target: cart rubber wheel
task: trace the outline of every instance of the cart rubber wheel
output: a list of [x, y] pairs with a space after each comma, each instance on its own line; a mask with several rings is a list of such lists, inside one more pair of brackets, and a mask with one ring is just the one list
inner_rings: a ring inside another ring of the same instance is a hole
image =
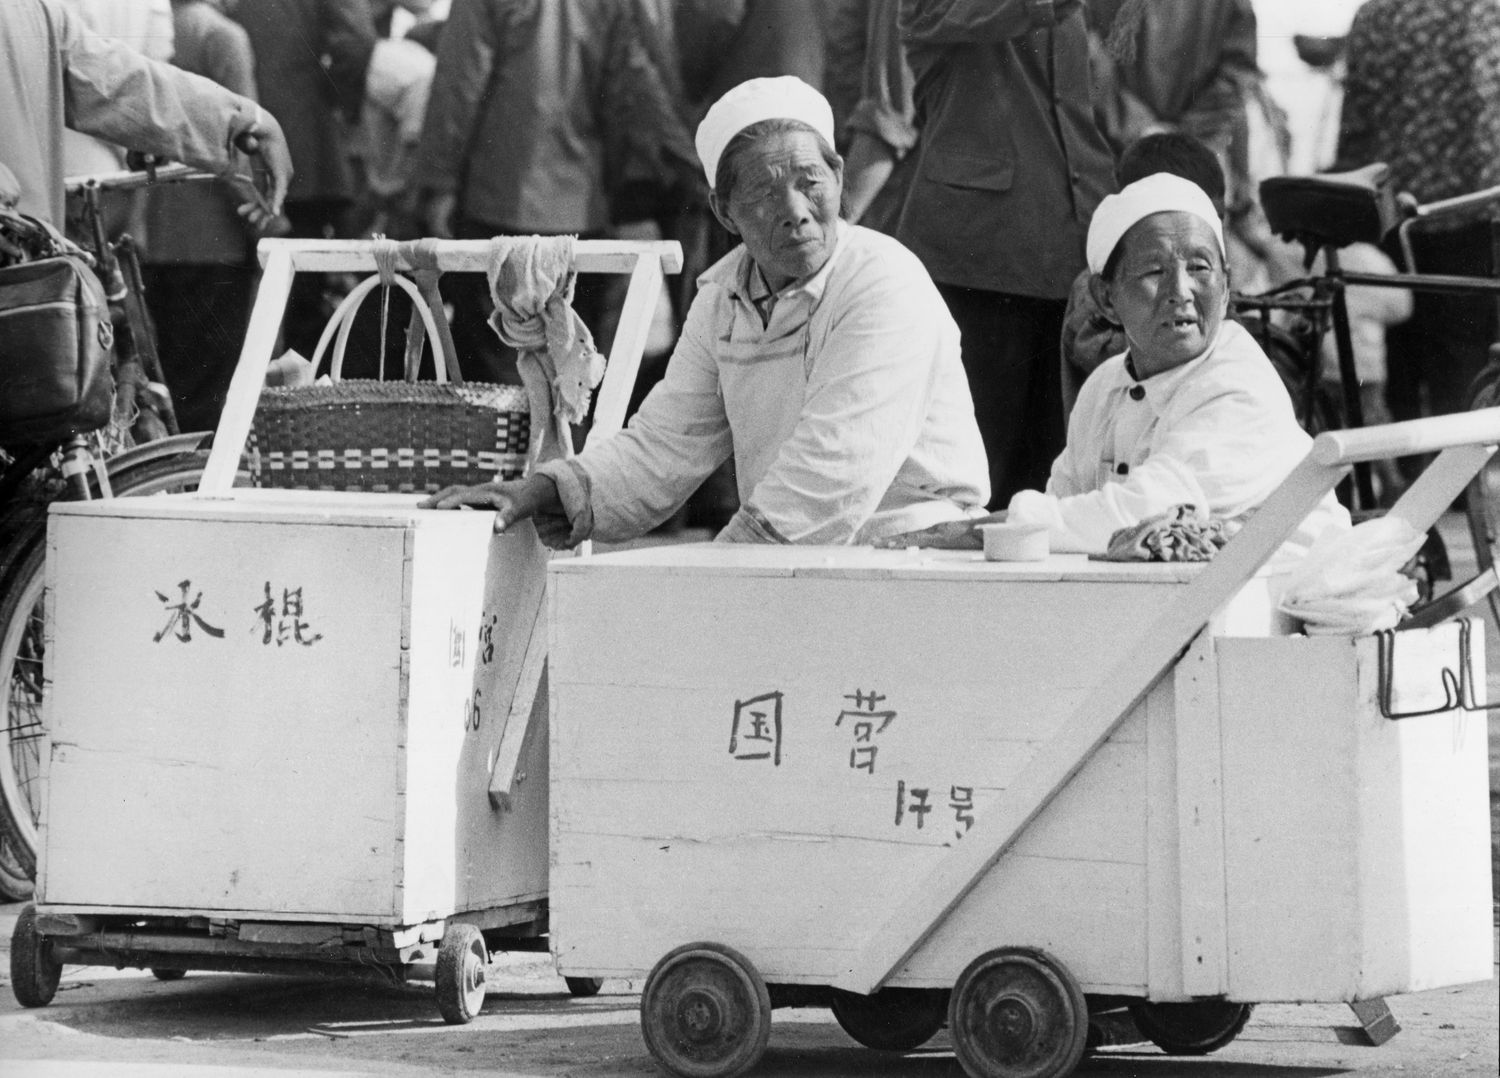
[[645, 982], [641, 1002], [642, 1033], [649, 1051], [665, 1069], [684, 1078], [732, 1078], [753, 1068], [764, 1054], [769, 1038], [772, 1011], [768, 989], [762, 977], [745, 957], [730, 948], [711, 943], [694, 943], [672, 950], [657, 963]]
[[152, 967], [150, 971], [157, 981], [168, 982], [176, 981], [185, 978], [187, 971], [183, 969], [176, 969]]
[[53, 944], [37, 932], [35, 906], [29, 902], [19, 915], [11, 938], [10, 971], [13, 993], [18, 1003], [27, 1008], [44, 1007], [52, 1001], [59, 986], [62, 964], [53, 956]]
[[599, 978], [579, 977], [565, 977], [564, 979], [570, 995], [577, 998], [585, 998], [597, 995], [601, 990], [603, 981]]
[[835, 1019], [847, 1034], [861, 1045], [875, 1050], [899, 1052], [910, 1051], [927, 1042], [943, 1027], [947, 1018], [947, 1000], [943, 991], [930, 989], [886, 988], [867, 996], [840, 990], [833, 990], [830, 1006]]
[[1244, 1029], [1253, 1009], [1253, 1005], [1217, 1000], [1201, 1000], [1185, 1003], [1164, 1003], [1142, 1002], [1130, 1005], [1130, 1013], [1141, 1033], [1169, 1055], [1195, 1056], [1209, 1054], [1229, 1044]]
[[488, 953], [480, 930], [472, 924], [459, 923], [447, 925], [439, 949], [434, 976], [437, 1005], [444, 1020], [451, 1025], [467, 1024], [481, 1011], [485, 999]]
[[1072, 1072], [1084, 1055], [1088, 1030], [1088, 1007], [1079, 983], [1060, 961], [1038, 948], [1003, 948], [986, 953], [972, 962], [959, 977], [949, 1003], [950, 1036], [960, 1064], [971, 1078], [1059, 1078]]

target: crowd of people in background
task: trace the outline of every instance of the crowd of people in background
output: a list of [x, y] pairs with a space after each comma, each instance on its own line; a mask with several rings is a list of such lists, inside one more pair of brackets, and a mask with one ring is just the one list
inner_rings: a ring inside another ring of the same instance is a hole
[[[133, 207], [164, 364], [184, 429], [213, 426], [244, 334], [255, 280], [254, 241], [263, 233], [298, 237], [550, 235], [660, 237], [681, 241], [687, 262], [661, 315], [656, 374], [701, 275], [733, 246], [711, 213], [691, 134], [711, 102], [748, 77], [798, 75], [833, 103], [837, 148], [844, 158], [844, 217], [893, 236], [920, 258], [961, 331], [962, 359], [990, 466], [991, 505], [1004, 506], [1017, 490], [1042, 487], [1064, 441], [1066, 404], [1092, 362], [1061, 349], [1084, 264], [1084, 237], [1095, 207], [1122, 184], [1117, 163], [1141, 137], [1171, 131], [1201, 142], [1219, 159], [1225, 179], [1221, 210], [1234, 288], [1255, 290], [1302, 271], [1297, 252], [1270, 234], [1256, 202], [1257, 182], [1290, 167], [1290, 127], [1258, 64], [1257, 13], [1251, 0], [994, 0], [986, 5], [930, 0], [58, 0], [94, 27], [256, 101], [281, 122], [296, 170], [281, 218], [249, 229], [230, 189], [182, 187], [155, 192]], [[1369, 0], [1355, 17], [1344, 52], [1310, 60], [1347, 77], [1333, 166], [1388, 162], [1397, 186], [1423, 202], [1500, 184], [1500, 10], [1492, 0]], [[1418, 297], [1411, 318], [1388, 337], [1389, 382], [1380, 357], [1361, 371], [1396, 417], [1454, 410], [1497, 333], [1495, 303], [1456, 297]], [[484, 283], [444, 282], [466, 377], [516, 382], [514, 362], [488, 327]], [[1476, 219], [1418, 245], [1424, 271], [1495, 274], [1489, 221]], [[338, 281], [299, 282], [284, 329], [287, 346], [311, 356]], [[605, 282], [581, 280], [575, 305], [606, 348], [620, 299]], [[711, 484], [692, 510], [718, 524], [733, 514], [733, 483]], [[111, 151], [82, 141], [69, 147], [68, 173], [101, 170]], [[1360, 264], [1393, 268], [1391, 253], [1370, 249]], [[383, 346], [370, 341], [365, 362], [378, 367]], [[1370, 315], [1385, 324], [1403, 316], [1400, 307]]]

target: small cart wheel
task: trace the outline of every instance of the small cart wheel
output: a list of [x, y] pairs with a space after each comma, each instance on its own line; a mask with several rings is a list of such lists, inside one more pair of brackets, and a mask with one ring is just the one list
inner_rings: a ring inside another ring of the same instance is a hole
[[949, 1026], [955, 1052], [965, 1072], [973, 1078], [1059, 1078], [1072, 1072], [1084, 1055], [1088, 1030], [1088, 1010], [1081, 986], [1061, 962], [1040, 949], [1008, 948], [991, 951], [972, 962], [959, 977], [949, 1003]]
[[694, 943], [673, 950], [659, 961], [648, 976], [641, 997], [642, 1034], [651, 1053], [664, 1068], [684, 1078], [732, 1078], [752, 1068], [762, 1057], [769, 1039], [771, 1012], [769, 992], [763, 979], [747, 959], [730, 948], [711, 943]]
[[488, 960], [487, 950], [479, 929], [471, 924], [457, 923], [446, 927], [439, 949], [434, 976], [437, 1005], [444, 1020], [450, 1024], [465, 1024], [472, 1020], [482, 1008], [485, 996], [485, 972]]
[[847, 1034], [863, 1046], [876, 1050], [902, 1052], [914, 1049], [925, 1043], [941, 1029], [947, 1019], [947, 1003], [944, 991], [927, 989], [885, 988], [867, 996], [834, 989], [830, 1005], [834, 1017]]
[[20, 913], [11, 937], [10, 970], [13, 993], [18, 1003], [27, 1008], [44, 1007], [52, 1001], [58, 988], [62, 969], [61, 963], [54, 957], [52, 942], [42, 937], [37, 930], [35, 907], [29, 902]]
[[1192, 1056], [1209, 1054], [1229, 1044], [1244, 1028], [1252, 1012], [1252, 1005], [1218, 1000], [1201, 1000], [1185, 1003], [1164, 1003], [1142, 1002], [1130, 1005], [1130, 1013], [1141, 1033], [1168, 1054]]
[[564, 979], [570, 995], [577, 998], [585, 998], [597, 995], [601, 990], [603, 981], [599, 978], [579, 977], [565, 977]]
[[152, 967], [151, 972], [157, 981], [168, 982], [176, 981], [185, 978], [187, 971], [182, 969], [176, 969]]

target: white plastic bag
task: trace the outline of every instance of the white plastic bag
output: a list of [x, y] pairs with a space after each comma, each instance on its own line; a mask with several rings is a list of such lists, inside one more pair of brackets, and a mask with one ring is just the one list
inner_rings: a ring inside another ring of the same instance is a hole
[[1301, 620], [1308, 633], [1360, 635], [1395, 627], [1419, 595], [1416, 582], [1400, 572], [1421, 547], [1425, 537], [1404, 520], [1388, 516], [1365, 522], [1346, 531], [1324, 532], [1290, 575], [1279, 605], [1283, 611]]

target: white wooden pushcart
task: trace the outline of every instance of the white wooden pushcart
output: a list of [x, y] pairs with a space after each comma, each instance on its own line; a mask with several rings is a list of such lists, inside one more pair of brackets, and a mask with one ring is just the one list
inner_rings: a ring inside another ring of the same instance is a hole
[[1129, 1005], [1142, 1029], [1170, 1052], [1207, 1052], [1233, 1039], [1256, 1001], [1350, 1001], [1377, 1040], [1393, 1031], [1383, 996], [1490, 977], [1492, 952], [1482, 624], [1465, 621], [1367, 637], [1305, 637], [1274, 606], [1279, 580], [1261, 569], [1294, 526], [1358, 459], [1442, 451], [1392, 511], [1424, 532], [1500, 441], [1500, 409], [1354, 432], [1330, 433], [1209, 565], [1104, 564], [1073, 556], [1005, 565], [954, 552], [688, 546], [604, 554], [550, 565], [552, 945], [561, 972], [579, 977], [647, 976], [640, 1009], [647, 1047], [670, 1072], [701, 1077], [741, 1074], [762, 1055], [776, 1004], [826, 1002], [847, 1031], [871, 1048], [913, 1048], [947, 1025], [961, 1064], [975, 1078], [1065, 1076], [1086, 1052], [1090, 1013]]
[[[466, 1022], [482, 1005], [488, 948], [545, 949], [548, 881], [544, 634], [538, 627], [547, 556], [528, 524], [495, 537], [490, 514], [421, 512], [416, 495], [241, 488], [234, 484], [295, 272], [372, 272], [375, 246], [368, 242], [265, 241], [260, 248], [265, 273], [211, 457], [197, 494], [57, 504], [49, 525], [45, 787], [35, 905], [21, 916], [13, 942], [14, 992], [24, 1005], [50, 1002], [62, 962], [151, 968], [166, 979], [194, 969], [434, 977], [443, 1017]], [[575, 245], [578, 272], [629, 274], [628, 293], [595, 412], [593, 431], [620, 427], [666, 273], [682, 268], [678, 244], [592, 241]], [[477, 273], [486, 269], [488, 243], [441, 241], [435, 245], [438, 270]], [[597, 981], [569, 980], [575, 992], [597, 991]]]

